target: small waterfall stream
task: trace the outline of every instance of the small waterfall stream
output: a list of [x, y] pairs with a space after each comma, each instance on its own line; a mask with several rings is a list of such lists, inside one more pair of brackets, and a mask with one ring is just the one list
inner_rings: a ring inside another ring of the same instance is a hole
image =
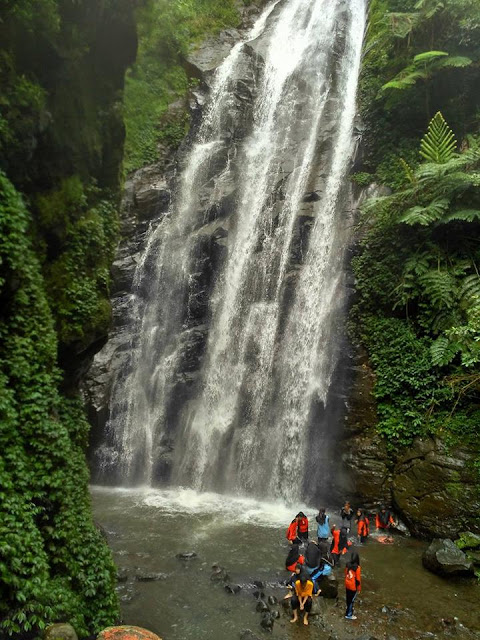
[[319, 486], [306, 488], [307, 471], [310, 484], [323, 485], [331, 472], [332, 450], [344, 403], [338, 387], [345, 294], [345, 255], [351, 223], [346, 176], [351, 158], [355, 100], [367, 0], [278, 0], [265, 10], [243, 42], [237, 44], [215, 74], [201, 120], [189, 150], [180, 163], [178, 185], [169, 214], [152, 231], [134, 279], [130, 364], [116, 376], [105, 443], [99, 448], [100, 475], [107, 478], [114, 468], [125, 484], [153, 484], [161, 482], [207, 490], [295, 500], [307, 494], [318, 495]]

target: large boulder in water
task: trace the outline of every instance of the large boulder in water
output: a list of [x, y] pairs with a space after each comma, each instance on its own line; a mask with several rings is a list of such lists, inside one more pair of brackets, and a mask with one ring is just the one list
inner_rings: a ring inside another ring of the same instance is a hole
[[109, 627], [105, 629], [97, 636], [97, 640], [162, 640], [159, 636], [148, 630], [139, 627], [127, 625], [120, 625], [122, 626]]
[[473, 564], [467, 557], [455, 544], [451, 539], [434, 539], [422, 557], [423, 565], [432, 572], [445, 576], [460, 575], [468, 575], [473, 573]]
[[322, 577], [318, 583], [321, 590], [321, 596], [325, 598], [329, 598], [333, 599], [338, 597], [338, 581], [335, 575], [331, 574], [330, 575]]

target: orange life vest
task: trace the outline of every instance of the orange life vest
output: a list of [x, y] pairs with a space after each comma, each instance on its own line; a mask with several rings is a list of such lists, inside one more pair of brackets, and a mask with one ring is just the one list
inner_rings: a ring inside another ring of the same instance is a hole
[[300, 555], [298, 559], [292, 564], [286, 567], [287, 570], [293, 572], [295, 569], [297, 564], [304, 564], [305, 561], [304, 556]]
[[308, 531], [309, 526], [308, 519], [305, 517], [301, 517], [299, 520], [298, 527], [300, 532], [303, 533], [307, 533]]
[[381, 512], [376, 514], [376, 529], [387, 529], [390, 525], [394, 525], [395, 523], [392, 516], [388, 511], [382, 514]]
[[340, 553], [339, 548], [340, 532], [341, 531], [337, 529], [332, 532], [333, 540], [333, 546], [331, 550], [331, 553], [335, 554], [339, 554]]
[[361, 591], [361, 568], [359, 567], [354, 571], [351, 569], [345, 569], [345, 588], [354, 591]]
[[287, 540], [292, 541], [296, 539], [297, 537], [297, 523], [295, 519], [288, 527], [286, 532], [286, 536]]
[[369, 519], [365, 517], [365, 518], [358, 521], [357, 526], [357, 531], [358, 535], [364, 537], [369, 535]]

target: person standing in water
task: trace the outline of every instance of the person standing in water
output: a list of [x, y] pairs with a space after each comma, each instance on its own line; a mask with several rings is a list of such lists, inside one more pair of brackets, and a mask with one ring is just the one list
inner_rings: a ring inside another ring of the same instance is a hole
[[333, 558], [334, 566], [338, 565], [340, 561], [340, 556], [345, 554], [348, 550], [352, 543], [348, 539], [348, 533], [346, 527], [342, 527], [339, 531], [334, 524], [332, 527], [332, 535], [333, 537], [331, 547], [331, 554]]
[[341, 510], [342, 526], [346, 528], [348, 533], [350, 532], [351, 522], [354, 512], [349, 502], [347, 500]]
[[298, 535], [298, 522], [299, 518], [298, 514], [291, 522], [287, 529], [286, 533], [286, 537], [290, 544], [299, 544], [301, 541]]
[[346, 609], [345, 618], [351, 620], [355, 620], [358, 618], [354, 614], [354, 603], [358, 593], [361, 591], [361, 574], [360, 561], [358, 553], [352, 553], [349, 561], [346, 566], [345, 573], [346, 603]]
[[377, 512], [376, 517], [376, 527], [377, 531], [380, 530], [387, 530], [391, 527], [397, 525], [390, 511], [386, 509], [385, 505], [382, 505], [379, 512]]
[[297, 536], [299, 537], [302, 542], [307, 542], [308, 540], [309, 524], [308, 519], [303, 512], [299, 512], [296, 517], [298, 524]]
[[328, 514], [327, 516], [325, 508], [321, 508], [316, 518], [316, 522], [318, 523], [317, 530], [318, 543], [327, 541], [330, 534], [330, 524]]
[[314, 586], [312, 581], [309, 578], [307, 573], [301, 573], [298, 580], [295, 583], [295, 595], [292, 596], [291, 601], [291, 605], [293, 613], [293, 617], [289, 622], [294, 623], [298, 621], [298, 611], [304, 611], [304, 616], [303, 621], [304, 625], [309, 625], [308, 617], [312, 607], [312, 599]]
[[357, 531], [358, 539], [361, 544], [365, 543], [368, 537], [370, 531], [369, 526], [369, 520], [364, 513], [362, 509], [358, 509], [356, 515]]

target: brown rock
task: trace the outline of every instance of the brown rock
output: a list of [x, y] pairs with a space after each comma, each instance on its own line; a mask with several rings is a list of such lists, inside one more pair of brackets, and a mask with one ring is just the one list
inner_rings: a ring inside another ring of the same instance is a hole
[[74, 629], [70, 624], [66, 623], [57, 623], [48, 626], [45, 630], [43, 634], [43, 640], [78, 640], [77, 635]]
[[110, 627], [106, 628], [97, 636], [97, 640], [162, 640], [159, 636], [148, 630], [139, 627], [127, 625], [121, 625], [123, 626]]

